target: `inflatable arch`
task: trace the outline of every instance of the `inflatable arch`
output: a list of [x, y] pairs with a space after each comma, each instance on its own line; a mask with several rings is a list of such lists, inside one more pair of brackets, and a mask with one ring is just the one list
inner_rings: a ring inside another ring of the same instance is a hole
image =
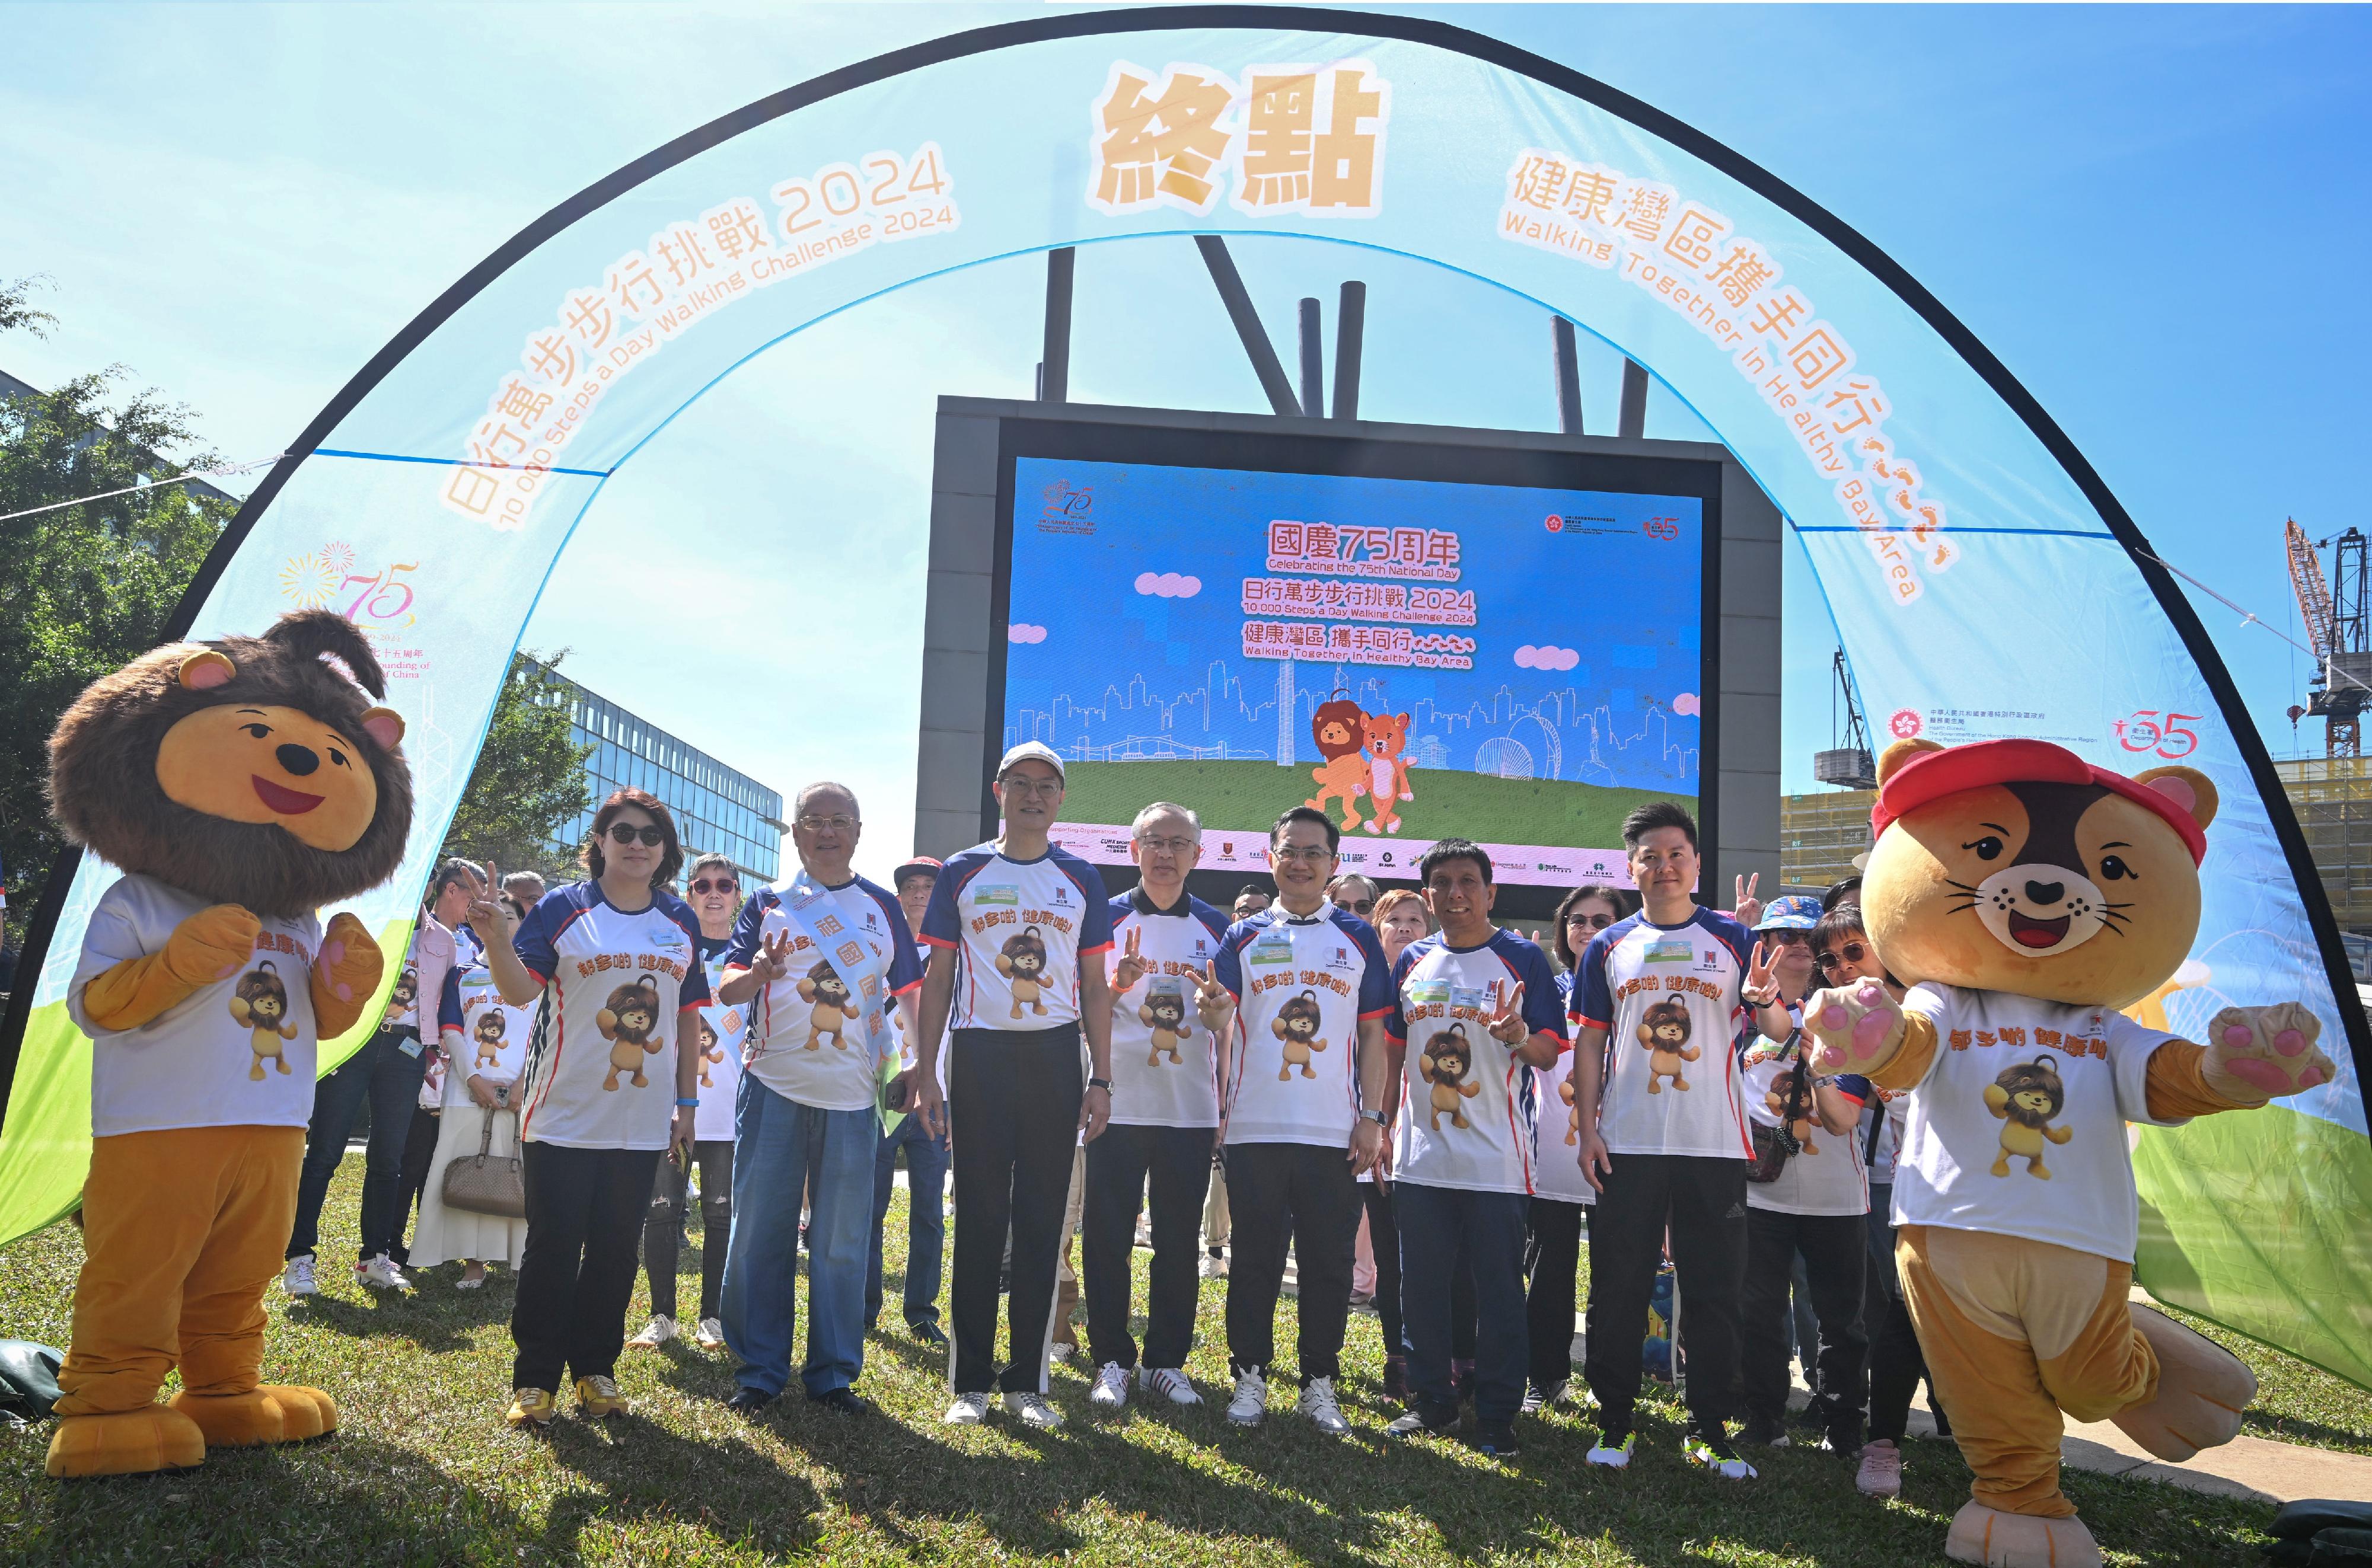
[[[1874, 246], [1768, 172], [1651, 107], [1547, 60], [1427, 19], [1308, 9], [1195, 6], [1035, 18], [943, 38], [846, 67], [728, 113], [631, 163], [555, 207], [459, 280], [364, 366], [293, 445], [215, 545], [175, 617], [179, 635], [254, 631], [294, 604], [336, 602], [381, 640], [397, 705], [412, 721], [421, 805], [405, 871], [359, 908], [400, 940], [540, 585], [604, 481], [700, 394], [759, 352], [815, 322], [920, 279], [998, 258], [1132, 236], [1282, 234], [1368, 246], [1449, 267], [1528, 296], [1618, 346], [1695, 410], [1776, 502], [1818, 576], [1874, 721], [1897, 735], [2043, 734], [2114, 768], [2178, 758], [2213, 776], [2225, 804], [2211, 838], [2200, 939], [2178, 982], [2144, 1005], [2194, 1035], [2224, 1003], [2303, 996], [2321, 1016], [2340, 1079], [2272, 1111], [2140, 1133], [2135, 1155], [2146, 1203], [2140, 1275], [2156, 1295], [2372, 1385], [2372, 1266], [2358, 1243], [2372, 1181], [2362, 1086], [2372, 1051], [2335, 924], [2267, 754], [2193, 610], [2097, 474], [2017, 382], [1941, 305]], [[87, 1051], [63, 1005], [87, 912], [112, 872], [66, 858], [39, 911], [0, 1054], [10, 1093], [0, 1139], [0, 1238], [24, 1235], [73, 1207], [87, 1164]]]

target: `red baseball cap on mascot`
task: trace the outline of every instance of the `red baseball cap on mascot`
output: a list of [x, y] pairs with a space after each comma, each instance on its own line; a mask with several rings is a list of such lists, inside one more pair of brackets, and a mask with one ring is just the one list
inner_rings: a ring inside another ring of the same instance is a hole
[[2017, 783], [2050, 783], [2099, 786], [2143, 806], [2158, 815], [2181, 837], [2196, 865], [2204, 857], [2205, 835], [2190, 812], [2190, 787], [2174, 777], [2145, 783], [2092, 765], [2059, 745], [2034, 739], [2006, 738], [1971, 743], [1923, 753], [1906, 761], [1882, 784], [1871, 815], [1873, 839], [1897, 819], [1936, 799], [1982, 786]]

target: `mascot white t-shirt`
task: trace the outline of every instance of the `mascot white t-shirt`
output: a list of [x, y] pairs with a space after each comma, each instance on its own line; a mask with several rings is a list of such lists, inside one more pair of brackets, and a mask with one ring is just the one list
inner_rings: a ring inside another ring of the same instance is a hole
[[[479, 1075], [492, 1084], [516, 1084], [525, 1070], [538, 1004], [516, 1005], [504, 1002], [491, 970], [480, 960], [448, 970], [438, 1015], [440, 1034], [448, 1063], [442, 1074], [444, 1106], [475, 1105], [468, 1087], [469, 1078]], [[514, 1092], [511, 1103], [517, 1106], [520, 1098]]]
[[919, 937], [931, 947], [953, 949], [959, 958], [948, 1027], [1040, 1033], [1079, 1021], [1079, 964], [1099, 959], [1111, 942], [1109, 898], [1099, 872], [1087, 863], [1058, 846], [1029, 861], [1010, 860], [992, 842], [961, 852], [947, 861], [933, 889]]
[[[748, 1007], [715, 1004], [700, 1009], [702, 1031], [697, 1041], [703, 1055], [695, 1091], [700, 1103], [695, 1113], [694, 1137], [699, 1141], [731, 1141], [736, 1135], [736, 1102], [746, 1041]], [[703, 935], [696, 942], [712, 998], [724, 979], [733, 938], [709, 938]]]
[[1308, 917], [1294, 917], [1279, 904], [1227, 929], [1215, 964], [1219, 982], [1238, 1000], [1225, 1135], [1226, 1144], [1295, 1142], [1345, 1148], [1360, 1110], [1356, 1030], [1361, 1020], [1388, 1017], [1392, 1005], [1389, 968], [1372, 927], [1328, 901]]
[[[1785, 1162], [1775, 1181], [1747, 1183], [1748, 1207], [1800, 1215], [1860, 1215], [1868, 1213], [1868, 1174], [1864, 1161], [1862, 1130], [1859, 1123], [1843, 1134], [1833, 1134], [1819, 1122], [1808, 1075], [1798, 1123], [1804, 1142]], [[1778, 1127], [1781, 1118], [1772, 1105], [1773, 1096], [1784, 1107], [1796, 1062], [1796, 1047], [1759, 1036], [1742, 1058], [1742, 1069], [1749, 1119], [1764, 1127]], [[1859, 1105], [1868, 1105], [1876, 1095], [1865, 1077], [1844, 1074], [1834, 1080], [1833, 1088]]]
[[1727, 914], [1701, 908], [1683, 924], [1666, 929], [1634, 913], [1596, 935], [1583, 951], [1571, 1004], [1574, 1023], [1608, 1030], [1610, 1066], [1600, 1095], [1599, 1132], [1610, 1153], [1745, 1158], [1752, 1154], [1735, 1044], [1742, 1020], [1739, 989], [1753, 940], [1746, 927]]
[[[897, 996], [920, 985], [921, 974], [902, 911], [892, 894], [859, 876], [840, 888], [822, 889], [799, 913], [814, 938], [799, 928], [785, 900], [793, 895], [797, 877], [756, 894], [743, 908], [727, 960], [729, 969], [748, 970], [766, 940], [790, 937], [792, 953], [785, 974], [752, 1001], [743, 1070], [773, 1091], [800, 1105], [829, 1110], [864, 1109], [876, 1104], [882, 1063], [893, 1047], [881, 1012]], [[838, 947], [860, 942], [864, 951], [835, 968], [832, 952], [818, 942]], [[864, 996], [867, 974], [878, 978], [873, 1000]]]
[[1109, 907], [1113, 938], [1112, 969], [1134, 934], [1145, 970], [1128, 991], [1116, 994], [1110, 1042], [1113, 1124], [1214, 1128], [1219, 1124], [1218, 1069], [1213, 1037], [1198, 1017], [1196, 981], [1215, 960], [1228, 923], [1216, 908], [1189, 894], [1173, 910], [1156, 910], [1138, 889], [1111, 899]]
[[1391, 1171], [1393, 1179], [1430, 1187], [1525, 1194], [1534, 1191], [1535, 1073], [1488, 1031], [1491, 1016], [1523, 986], [1521, 1006], [1528, 1031], [1564, 1039], [1563, 1000], [1546, 959], [1535, 943], [1496, 929], [1486, 942], [1471, 949], [1456, 949], [1436, 934], [1407, 947], [1395, 967], [1393, 1007], [1385, 1026], [1390, 1038], [1406, 1041], [1401, 1099]]

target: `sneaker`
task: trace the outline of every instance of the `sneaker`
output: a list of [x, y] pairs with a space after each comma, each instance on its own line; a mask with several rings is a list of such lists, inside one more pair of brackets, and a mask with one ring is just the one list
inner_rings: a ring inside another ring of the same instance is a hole
[[1627, 1426], [1617, 1428], [1610, 1424], [1603, 1431], [1586, 1457], [1586, 1464], [1596, 1468], [1624, 1469], [1631, 1463], [1636, 1434]]
[[1539, 1390], [1542, 1405], [1550, 1405], [1566, 1402], [1572, 1386], [1569, 1378], [1559, 1378]]
[[1037, 1431], [1053, 1431], [1063, 1426], [1064, 1419], [1059, 1410], [1041, 1394], [1032, 1391], [1006, 1394], [1005, 1403], [1007, 1413], [1017, 1416], [1024, 1426]]
[[1203, 1402], [1202, 1397], [1180, 1369], [1168, 1368], [1157, 1369], [1139, 1367], [1139, 1385], [1145, 1389], [1167, 1398], [1171, 1403], [1182, 1406], [1200, 1406]]
[[622, 1418], [629, 1413], [630, 1405], [611, 1377], [596, 1375], [578, 1378], [575, 1386], [577, 1406], [582, 1413], [596, 1418]]
[[1902, 1458], [1899, 1446], [1892, 1440], [1875, 1439], [1866, 1443], [1861, 1451], [1855, 1481], [1856, 1489], [1862, 1495], [1889, 1500], [1899, 1495], [1901, 1484]]
[[1052, 1361], [1057, 1364], [1068, 1364], [1076, 1349], [1076, 1345], [1058, 1342], [1050, 1346], [1050, 1354]]
[[387, 1254], [381, 1253], [366, 1260], [357, 1269], [358, 1283], [372, 1288], [399, 1292], [410, 1290], [413, 1284]]
[[1264, 1418], [1268, 1393], [1266, 1382], [1260, 1368], [1247, 1368], [1238, 1376], [1226, 1414], [1229, 1423], [1247, 1427], [1259, 1425]]
[[943, 1416], [943, 1423], [959, 1425], [975, 1425], [983, 1423], [987, 1419], [991, 1403], [989, 1395], [983, 1392], [969, 1392], [957, 1395]]
[[1528, 1385], [1520, 1408], [1520, 1413], [1527, 1415], [1538, 1415], [1546, 1406], [1553, 1401], [1555, 1396], [1533, 1385]]
[[1385, 1359], [1382, 1387], [1387, 1400], [1405, 1407], [1414, 1403], [1414, 1396], [1408, 1381], [1408, 1366], [1406, 1354], [1388, 1354]]
[[726, 1341], [720, 1318], [711, 1317], [699, 1319], [694, 1339], [698, 1347], [705, 1351], [714, 1351], [724, 1347]]
[[1308, 1416], [1322, 1434], [1338, 1436], [1347, 1434], [1351, 1427], [1341, 1411], [1331, 1377], [1312, 1377], [1303, 1388], [1296, 1406], [1301, 1413]]
[[1108, 1362], [1099, 1369], [1088, 1397], [1090, 1407], [1099, 1411], [1110, 1412], [1120, 1411], [1126, 1403], [1129, 1388], [1129, 1370], [1117, 1364]]
[[1201, 1277], [1207, 1279], [1220, 1279], [1227, 1276], [1227, 1260], [1222, 1249], [1208, 1249], [1200, 1267]]
[[285, 1295], [293, 1297], [318, 1295], [319, 1288], [315, 1275], [315, 1258], [309, 1253], [286, 1260], [282, 1281]]
[[652, 1349], [679, 1337], [679, 1330], [675, 1319], [666, 1315], [655, 1315], [643, 1330], [625, 1342], [628, 1348]]
[[1477, 1452], [1487, 1457], [1507, 1459], [1518, 1457], [1521, 1446], [1515, 1434], [1512, 1423], [1495, 1423], [1480, 1424], [1471, 1446]]
[[1766, 1416], [1758, 1415], [1748, 1418], [1737, 1442], [1741, 1446], [1780, 1448], [1790, 1446], [1791, 1439], [1781, 1421]]
[[506, 1422], [512, 1428], [542, 1427], [552, 1422], [556, 1414], [556, 1401], [552, 1391], [531, 1388], [522, 1388], [514, 1390], [514, 1400], [506, 1414]]
[[1753, 1467], [1737, 1454], [1724, 1432], [1717, 1426], [1700, 1424], [1692, 1430], [1683, 1446], [1683, 1454], [1688, 1462], [1699, 1466], [1720, 1479], [1738, 1481], [1755, 1479], [1758, 1473]]
[[944, 1349], [949, 1344], [948, 1338], [935, 1321], [910, 1321], [907, 1326], [910, 1335], [919, 1342], [928, 1346]]
[[1419, 1404], [1413, 1406], [1385, 1427], [1387, 1435], [1406, 1439], [1422, 1434], [1441, 1435], [1454, 1432], [1459, 1424], [1459, 1415], [1455, 1407], [1428, 1407]]

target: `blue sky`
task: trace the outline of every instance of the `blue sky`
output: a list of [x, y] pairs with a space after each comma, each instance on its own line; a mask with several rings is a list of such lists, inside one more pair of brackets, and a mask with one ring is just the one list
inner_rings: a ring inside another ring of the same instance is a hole
[[[1985, 342], [2069, 432], [2165, 557], [2295, 635], [2281, 522], [2294, 515], [2319, 539], [2366, 520], [2357, 474], [2372, 347], [2362, 280], [2372, 248], [2372, 16], [2358, 8], [1565, 7], [1412, 6], [1548, 54], [1677, 115], [1776, 171], [1887, 250]], [[1023, 6], [7, 6], [0, 72], [0, 277], [46, 273], [62, 326], [50, 341], [0, 340], [0, 367], [41, 385], [110, 361], [192, 405], [212, 444], [236, 459], [273, 453], [420, 307], [538, 212], [634, 157], [729, 108], [882, 49], [1033, 10]], [[944, 278], [792, 339], [719, 388], [613, 479], [553, 577], [529, 642], [575, 648], [572, 671], [598, 690], [780, 788], [831, 772], [858, 787], [871, 825], [863, 865], [886, 867], [910, 837], [928, 430], [936, 394], [1028, 395], [1036, 354], [1040, 266], [1018, 261]], [[1422, 265], [1276, 238], [1235, 247], [1273, 335], [1289, 343], [1295, 300], [1357, 274], [1372, 288], [1363, 412], [1385, 419], [1544, 428], [1554, 424], [1545, 322], [1536, 309]], [[1266, 406], [1191, 249], [1150, 240], [1082, 254], [1073, 397], [1256, 412]], [[1790, 787], [1808, 787], [1808, 753], [1829, 741], [1828, 626], [1799, 557], [1789, 556], [1784, 738]], [[2320, 749], [2320, 732], [2286, 722], [2308, 671], [2284, 642], [2203, 598], [2200, 608], [2275, 754]], [[682, 607], [681, 642], [618, 644], [589, 619], [622, 551], [645, 562], [637, 581]], [[828, 689], [802, 676], [802, 645], [878, 651]], [[1620, 365], [1592, 344], [1584, 386], [1594, 426], [1610, 423]], [[1649, 434], [1703, 438], [1703, 426], [1659, 396]]]

